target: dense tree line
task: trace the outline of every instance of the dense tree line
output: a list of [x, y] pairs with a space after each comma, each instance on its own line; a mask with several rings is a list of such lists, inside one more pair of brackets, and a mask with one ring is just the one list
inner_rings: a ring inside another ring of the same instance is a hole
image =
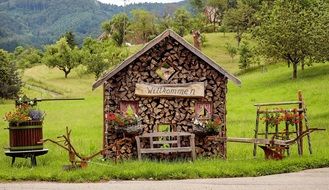
[[82, 44], [85, 37], [89, 36], [96, 37], [100, 32], [99, 23], [125, 10], [129, 12], [134, 9], [145, 9], [157, 15], [162, 15], [166, 13], [172, 14], [177, 7], [187, 3], [186, 1], [168, 4], [156, 3], [150, 3], [132, 4], [126, 7], [100, 3], [95, 0], [10, 0], [0, 0], [0, 48], [13, 51], [17, 45], [26, 46], [32, 46], [40, 48], [45, 44], [53, 43], [59, 38], [57, 37], [69, 30], [74, 32], [77, 39], [77, 43]]

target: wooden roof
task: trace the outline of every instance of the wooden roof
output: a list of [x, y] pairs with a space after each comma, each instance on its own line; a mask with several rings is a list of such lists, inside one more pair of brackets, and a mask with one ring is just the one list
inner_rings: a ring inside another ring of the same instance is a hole
[[214, 61], [208, 57], [199, 50], [192, 45], [172, 30], [168, 29], [148, 43], [139, 51], [125, 60], [114, 69], [104, 75], [93, 84], [92, 89], [94, 90], [123, 69], [143, 54], [149, 50], [154, 46], [164, 39], [169, 36], [173, 38], [186, 48], [192, 52], [197, 56], [215, 69], [222, 74], [235, 83], [239, 85], [241, 84], [241, 81], [233, 75], [229, 73], [221, 67]]

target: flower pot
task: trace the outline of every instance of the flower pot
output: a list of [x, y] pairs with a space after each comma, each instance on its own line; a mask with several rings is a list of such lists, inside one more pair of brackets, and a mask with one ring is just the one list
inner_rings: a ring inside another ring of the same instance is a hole
[[199, 135], [206, 135], [206, 133], [207, 133], [205, 128], [203, 126], [199, 125], [193, 125], [193, 133]]
[[209, 129], [206, 128], [200, 125], [193, 125], [193, 133], [197, 135], [203, 136], [207, 136], [218, 135], [218, 131], [213, 130]]
[[41, 121], [27, 121], [25, 122], [20, 122], [10, 123], [9, 126], [9, 141], [10, 147], [8, 148], [12, 151], [32, 150], [36, 150], [43, 149], [43, 143], [40, 142], [43, 137], [42, 126], [43, 122]]
[[115, 131], [118, 133], [123, 133], [129, 135], [138, 135], [142, 133], [142, 129], [141, 125], [137, 124], [136, 125], [120, 126], [115, 126]]

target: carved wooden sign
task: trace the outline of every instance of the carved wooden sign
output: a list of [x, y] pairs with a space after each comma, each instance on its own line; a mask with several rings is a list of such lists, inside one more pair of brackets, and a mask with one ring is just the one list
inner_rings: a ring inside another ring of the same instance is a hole
[[139, 96], [150, 97], [187, 97], [185, 98], [192, 97], [204, 97], [205, 86], [204, 82], [194, 82], [196, 83], [175, 84], [155, 84], [137, 83], [136, 86], [135, 91], [135, 95]]

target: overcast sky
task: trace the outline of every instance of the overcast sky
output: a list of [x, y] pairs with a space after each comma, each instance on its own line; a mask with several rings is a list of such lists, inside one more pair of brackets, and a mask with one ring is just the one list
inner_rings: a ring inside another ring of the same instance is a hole
[[[178, 2], [182, 0], [126, 0], [127, 5], [128, 4], [135, 3], [147, 2], [158, 3], [162, 3], [177, 2]], [[109, 4], [122, 5], [124, 4], [124, 0], [98, 0], [98, 1]]]

